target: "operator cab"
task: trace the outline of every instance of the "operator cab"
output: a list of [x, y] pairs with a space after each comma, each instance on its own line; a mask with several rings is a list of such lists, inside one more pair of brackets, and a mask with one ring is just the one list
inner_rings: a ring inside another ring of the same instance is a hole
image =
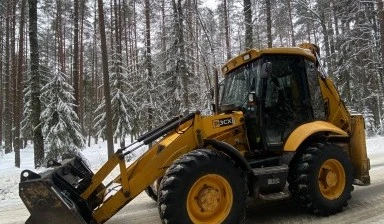
[[[287, 48], [286, 54], [282, 53], [266, 52], [252, 50], [228, 62], [227, 67], [223, 67], [225, 77], [220, 109], [225, 112], [240, 110], [244, 112], [246, 131], [251, 151], [270, 151], [279, 152], [283, 150], [284, 143], [292, 131], [302, 124], [318, 119], [325, 119], [324, 102], [321, 93], [316, 70], [315, 61], [312, 55], [309, 56], [306, 50], [298, 48]], [[233, 64], [238, 63], [239, 59], [243, 59], [243, 63], [228, 69]], [[249, 61], [244, 60], [244, 56], [249, 54]]]

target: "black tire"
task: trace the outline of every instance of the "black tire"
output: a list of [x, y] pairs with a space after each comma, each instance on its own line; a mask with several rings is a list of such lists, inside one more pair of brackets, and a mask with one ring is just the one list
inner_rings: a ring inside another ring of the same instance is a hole
[[[244, 172], [229, 157], [222, 153], [214, 150], [202, 149], [198, 149], [184, 155], [173, 163], [166, 172], [160, 184], [158, 206], [161, 219], [163, 223], [171, 224], [188, 223], [228, 223], [232, 224], [241, 222], [245, 216], [246, 199], [247, 191]], [[214, 181], [222, 181], [226, 188], [219, 188]], [[214, 200], [206, 201], [205, 195], [214, 196]], [[207, 215], [207, 217], [200, 218], [200, 214]], [[226, 209], [221, 209], [223, 204]], [[228, 199], [232, 197], [232, 200]]]
[[157, 202], [158, 198], [158, 191], [160, 183], [162, 178], [157, 179], [154, 183], [153, 183], [145, 189], [146, 194], [153, 200], [156, 202]]
[[146, 194], [154, 201], [157, 202], [158, 198], [157, 193], [155, 193], [155, 191], [152, 185], [148, 186], [145, 190]]
[[350, 160], [346, 153], [337, 145], [329, 143], [318, 143], [304, 149], [296, 155], [290, 164], [288, 181], [289, 183], [289, 189], [295, 201], [304, 208], [317, 215], [328, 216], [342, 211], [343, 207], [347, 206], [347, 202], [351, 197], [351, 193], [353, 190], [353, 168]]

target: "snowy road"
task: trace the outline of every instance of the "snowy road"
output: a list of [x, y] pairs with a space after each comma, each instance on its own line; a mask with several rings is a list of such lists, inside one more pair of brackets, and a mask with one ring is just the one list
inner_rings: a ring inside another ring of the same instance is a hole
[[[384, 223], [384, 154], [376, 153], [371, 160], [372, 167], [370, 172], [372, 183], [369, 187], [355, 187], [349, 205], [342, 213], [328, 217], [318, 217], [308, 214], [295, 205], [292, 200], [288, 200], [261, 204], [249, 203], [245, 224], [256, 223], [337, 223]], [[111, 224], [148, 224], [146, 223], [156, 224], [161, 223], [159, 217], [156, 203], [149, 199], [145, 194], [141, 194], [106, 223]], [[0, 214], [0, 223], [8, 224], [17, 223], [24, 223], [29, 214], [21, 203], [16, 203], [6, 207], [2, 207]]]

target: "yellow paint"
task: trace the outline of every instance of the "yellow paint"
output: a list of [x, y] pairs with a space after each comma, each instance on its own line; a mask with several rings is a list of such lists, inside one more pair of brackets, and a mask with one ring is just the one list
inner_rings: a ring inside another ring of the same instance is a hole
[[[126, 169], [126, 177], [122, 178], [120, 175], [115, 178], [114, 182], [120, 183], [125, 186], [119, 190], [109, 198], [99, 207], [94, 211], [93, 216], [97, 223], [102, 223], [108, 220], [126, 204], [134, 198], [158, 178], [163, 176], [167, 168], [179, 157], [201, 146], [196, 136], [199, 129], [202, 139], [217, 139], [233, 145], [238, 144], [240, 149], [244, 150], [248, 149], [244, 146], [245, 136], [243, 127], [243, 114], [240, 112], [235, 112], [231, 114], [221, 114], [213, 116], [203, 116], [196, 114], [195, 118], [183, 124], [176, 130], [168, 134], [162, 139], [154, 145]], [[114, 157], [110, 160], [96, 173], [91, 185], [86, 191], [87, 193], [82, 195], [85, 199], [96, 189], [95, 185], [103, 180], [109, 173], [120, 162]], [[213, 121], [219, 119], [227, 118], [231, 117], [233, 122], [231, 126], [214, 127]], [[129, 194], [123, 194], [129, 188]], [[127, 178], [128, 183], [123, 179]]]
[[[278, 48], [269, 48], [260, 50], [254, 49], [249, 50], [246, 52], [228, 61], [222, 68], [222, 72], [224, 75], [233, 70], [251, 61], [261, 57], [264, 55], [271, 54], [280, 54], [295, 55], [299, 55], [304, 57], [312, 61], [316, 61], [315, 57], [312, 53], [310, 49], [309, 50], [306, 46], [304, 47], [298, 47], [282, 48], [284, 47]], [[250, 55], [250, 59], [246, 60], [244, 60], [244, 55], [246, 55], [248, 54]]]
[[361, 181], [364, 186], [370, 184], [370, 175], [369, 177], [370, 163], [368, 156], [367, 158], [366, 143], [365, 128], [364, 119], [362, 115], [351, 115], [351, 123], [352, 129], [351, 127], [352, 132], [350, 140], [349, 149], [351, 160], [355, 170], [355, 178]]
[[98, 187], [109, 173], [116, 167], [119, 162], [119, 159], [117, 155], [115, 153], [100, 169], [92, 178], [92, 182], [90, 186], [81, 194], [81, 197], [84, 199], [88, 199], [90, 196]]
[[340, 197], [343, 192], [345, 188], [346, 180], [346, 176], [345, 171], [343, 167], [339, 161], [334, 159], [327, 159], [321, 166], [319, 170], [318, 177], [318, 184], [320, 191], [323, 196], [329, 200], [334, 200]]
[[[249, 150], [244, 127], [244, 118], [242, 112], [234, 112], [230, 114], [217, 114], [213, 116], [202, 116], [197, 112], [195, 118], [181, 125], [175, 130], [170, 132], [150, 148], [143, 155], [126, 168], [125, 161], [121, 160], [116, 154], [92, 177], [92, 183], [85, 192], [80, 196], [87, 200], [92, 194], [103, 195], [106, 190], [101, 183], [118, 164], [122, 170], [120, 175], [113, 180], [114, 183], [121, 183], [122, 187], [94, 210], [93, 217], [97, 223], [103, 223], [111, 217], [157, 179], [163, 176], [168, 167], [181, 156], [195, 149], [203, 147], [203, 139], [214, 139], [225, 142], [233, 146], [243, 154]], [[339, 94], [330, 79], [318, 77], [324, 100], [328, 102], [329, 107], [327, 121], [316, 121], [301, 125], [291, 133], [284, 145], [284, 151], [296, 151], [301, 144], [314, 133], [323, 132], [346, 138], [350, 137], [351, 141], [349, 145], [351, 159], [356, 172], [356, 178], [369, 184], [369, 160], [366, 155], [364, 123], [362, 117], [351, 117], [341, 100]], [[195, 223], [220, 223], [227, 216], [233, 201], [230, 185], [222, 177], [212, 174], [208, 174], [194, 184], [196, 184], [190, 191], [191, 198], [187, 201], [188, 212]], [[224, 75], [236, 68], [267, 54], [280, 54], [301, 55], [307, 59], [315, 62], [316, 58], [313, 53], [316, 49], [314, 45], [305, 44], [298, 48], [273, 48], [260, 50], [252, 49], [230, 60], [222, 69]], [[336, 198], [342, 188], [343, 171], [337, 161], [329, 160], [322, 165], [325, 171], [320, 173], [319, 187], [324, 190], [320, 192], [328, 199]], [[232, 124], [222, 125], [216, 121], [227, 118], [232, 119]], [[212, 199], [219, 199], [222, 203], [204, 202]], [[218, 189], [220, 193], [214, 193], [211, 189]], [[211, 187], [201, 187], [208, 183]], [[325, 190], [325, 187], [332, 189], [331, 191]], [[222, 192], [226, 192], [224, 197]]]
[[222, 223], [226, 218], [230, 212], [233, 204], [233, 196], [232, 189], [230, 185], [226, 179], [219, 175], [213, 174], [208, 174], [203, 176], [196, 181], [190, 189], [185, 203], [187, 204], [187, 211], [190, 218], [193, 223], [207, 224], [216, 223]]
[[328, 78], [324, 79], [320, 77], [319, 76], [319, 81], [321, 90], [323, 97], [323, 98], [328, 104], [328, 113], [327, 120], [331, 123], [342, 129], [347, 132], [350, 133], [351, 129], [350, 123], [351, 123], [350, 119], [350, 115], [348, 110], [345, 106], [341, 99], [339, 94], [332, 81]]
[[316, 121], [308, 123], [307, 123], [300, 126], [293, 131], [288, 138], [284, 146], [284, 151], [296, 151], [303, 141], [307, 139], [310, 136], [315, 133], [322, 132], [329, 132], [340, 135], [340, 136], [344, 137], [348, 137], [347, 133], [336, 126], [328, 122], [322, 121]]

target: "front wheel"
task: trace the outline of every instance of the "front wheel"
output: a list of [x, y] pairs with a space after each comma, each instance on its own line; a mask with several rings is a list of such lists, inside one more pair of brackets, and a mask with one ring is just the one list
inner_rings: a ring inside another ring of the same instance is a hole
[[159, 210], [161, 219], [163, 223], [198, 223], [202, 224], [219, 223], [238, 223], [244, 218], [245, 214], [246, 196], [247, 192], [244, 173], [229, 157], [215, 150], [202, 149], [198, 149], [184, 155], [179, 159], [175, 161], [165, 174], [160, 184], [159, 195]]
[[160, 177], [159, 179], [158, 179], [153, 183], [145, 189], [146, 194], [154, 201], [157, 202], [158, 198], [158, 192], [159, 186], [161, 179]]
[[317, 143], [305, 149], [296, 156], [291, 162], [288, 181], [290, 190], [294, 199], [303, 207], [316, 214], [326, 216], [340, 212], [344, 206], [347, 206], [347, 202], [351, 197], [353, 178], [353, 168], [350, 160], [346, 153], [342, 151], [342, 149], [336, 145], [328, 143]]

